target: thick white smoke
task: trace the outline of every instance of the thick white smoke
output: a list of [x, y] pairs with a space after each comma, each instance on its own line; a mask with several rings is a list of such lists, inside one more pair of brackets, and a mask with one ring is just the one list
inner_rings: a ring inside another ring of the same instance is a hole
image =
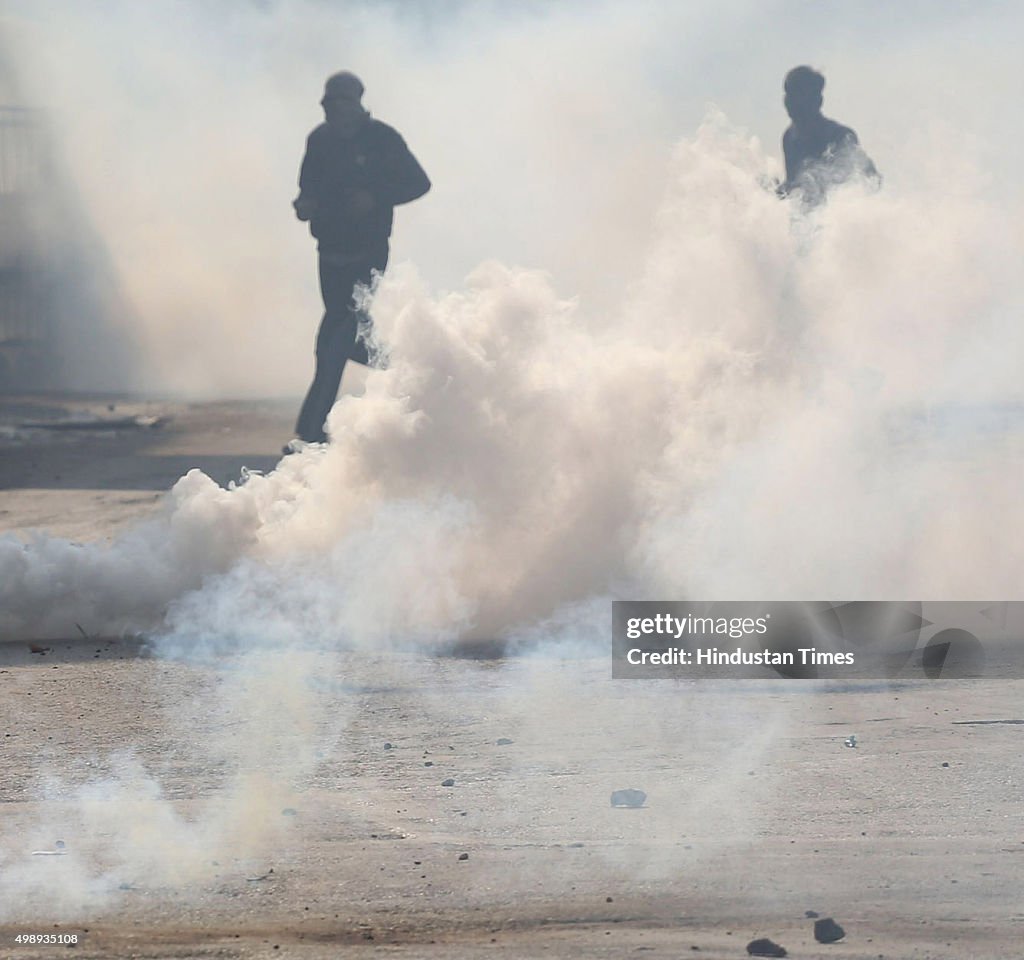
[[225, 491], [195, 472], [178, 483], [163, 516], [108, 546], [5, 540], [2, 609], [6, 634], [16, 636], [138, 630], [245, 646], [311, 637], [341, 647], [445, 646], [458, 639], [498, 639], [596, 594], [750, 598], [1012, 595], [1020, 569], [1009, 537], [1017, 507], [1004, 470], [1006, 431], [980, 446], [967, 428], [936, 430], [964, 405], [1005, 405], [1019, 390], [1004, 353], [1021, 338], [1008, 324], [1021, 293], [1004, 248], [1003, 214], [966, 195], [934, 208], [934, 184], [899, 195], [848, 185], [823, 209], [806, 213], [761, 186], [767, 163], [758, 146], [715, 116], [675, 151], [670, 188], [644, 275], [623, 315], [610, 326], [557, 296], [545, 275], [489, 263], [477, 268], [459, 292], [437, 296], [406, 266], [386, 278], [373, 305], [378, 330], [392, 351], [392, 368], [369, 377], [365, 396], [342, 398], [329, 419], [332, 444], [286, 459], [273, 473]]

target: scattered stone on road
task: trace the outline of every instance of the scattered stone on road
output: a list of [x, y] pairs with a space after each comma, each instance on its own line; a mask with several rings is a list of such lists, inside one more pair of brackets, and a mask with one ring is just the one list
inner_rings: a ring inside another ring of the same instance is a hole
[[466, 861], [470, 858], [468, 853], [461, 853], [458, 857], [459, 862], [460, 861]]
[[611, 806], [616, 807], [639, 808], [645, 804], [647, 794], [644, 791], [636, 789], [625, 789], [613, 791], [611, 795]]
[[514, 741], [509, 738], [502, 737], [497, 740], [496, 743], [498, 746], [511, 745]]
[[453, 787], [455, 784], [455, 779], [449, 778], [441, 782], [441, 786], [446, 787]]
[[814, 935], [817, 942], [822, 943], [832, 943], [841, 940], [845, 937], [845, 930], [830, 917], [817, 920], [814, 925]]
[[761, 957], [782, 958], [787, 956], [787, 952], [784, 947], [767, 938], [760, 938], [752, 941], [747, 945], [747, 951], [749, 955], [754, 956]]

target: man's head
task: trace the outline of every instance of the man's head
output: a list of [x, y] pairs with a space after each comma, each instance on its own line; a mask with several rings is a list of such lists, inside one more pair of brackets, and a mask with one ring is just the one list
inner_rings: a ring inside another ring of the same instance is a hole
[[823, 101], [824, 75], [807, 66], [798, 66], [787, 73], [784, 83], [784, 105], [789, 116], [797, 125], [808, 122], [820, 116]]
[[367, 115], [361, 104], [361, 100], [364, 90], [363, 84], [356, 75], [348, 71], [342, 71], [332, 75], [327, 79], [321, 104], [324, 110], [327, 123], [336, 128], [344, 135], [349, 136], [356, 131]]

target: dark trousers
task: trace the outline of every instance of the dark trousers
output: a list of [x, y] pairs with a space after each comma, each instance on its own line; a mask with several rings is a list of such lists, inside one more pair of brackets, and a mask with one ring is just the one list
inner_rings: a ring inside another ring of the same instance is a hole
[[324, 429], [325, 420], [336, 399], [346, 362], [351, 359], [366, 363], [365, 346], [356, 339], [359, 323], [368, 319], [355, 305], [354, 288], [359, 284], [370, 285], [373, 271], [384, 272], [388, 258], [388, 245], [386, 240], [379, 249], [369, 252], [355, 261], [348, 262], [329, 251], [321, 251], [319, 258], [320, 287], [325, 310], [317, 336], [315, 351], [315, 376], [301, 408], [296, 427], [297, 437], [306, 442], [325, 442], [327, 438]]

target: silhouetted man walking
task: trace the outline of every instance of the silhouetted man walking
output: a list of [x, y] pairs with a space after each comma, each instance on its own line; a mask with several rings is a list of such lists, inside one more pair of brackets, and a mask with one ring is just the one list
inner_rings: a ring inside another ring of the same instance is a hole
[[815, 204], [823, 200], [828, 188], [844, 181], [854, 175], [862, 175], [879, 182], [880, 178], [873, 164], [861, 147], [855, 131], [824, 116], [821, 111], [825, 81], [824, 76], [808, 66], [798, 66], [787, 73], [784, 83], [784, 104], [792, 123], [784, 133], [782, 143], [786, 169], [786, 181], [778, 190], [784, 196], [795, 190], [800, 190], [806, 203]]
[[396, 130], [374, 118], [362, 107], [363, 84], [354, 74], [344, 71], [328, 77], [322, 102], [326, 120], [309, 135], [299, 177], [300, 194], [293, 203], [298, 219], [309, 222], [312, 235], [318, 240], [320, 286], [325, 310], [316, 341], [316, 373], [299, 415], [296, 431], [301, 441], [325, 442], [324, 421], [336, 399], [346, 361], [369, 362], [365, 341], [357, 336], [360, 320], [368, 321], [355, 304], [355, 289], [358, 284], [370, 284], [374, 273], [384, 272], [388, 259], [394, 206], [420, 198], [431, 188], [429, 179]]

